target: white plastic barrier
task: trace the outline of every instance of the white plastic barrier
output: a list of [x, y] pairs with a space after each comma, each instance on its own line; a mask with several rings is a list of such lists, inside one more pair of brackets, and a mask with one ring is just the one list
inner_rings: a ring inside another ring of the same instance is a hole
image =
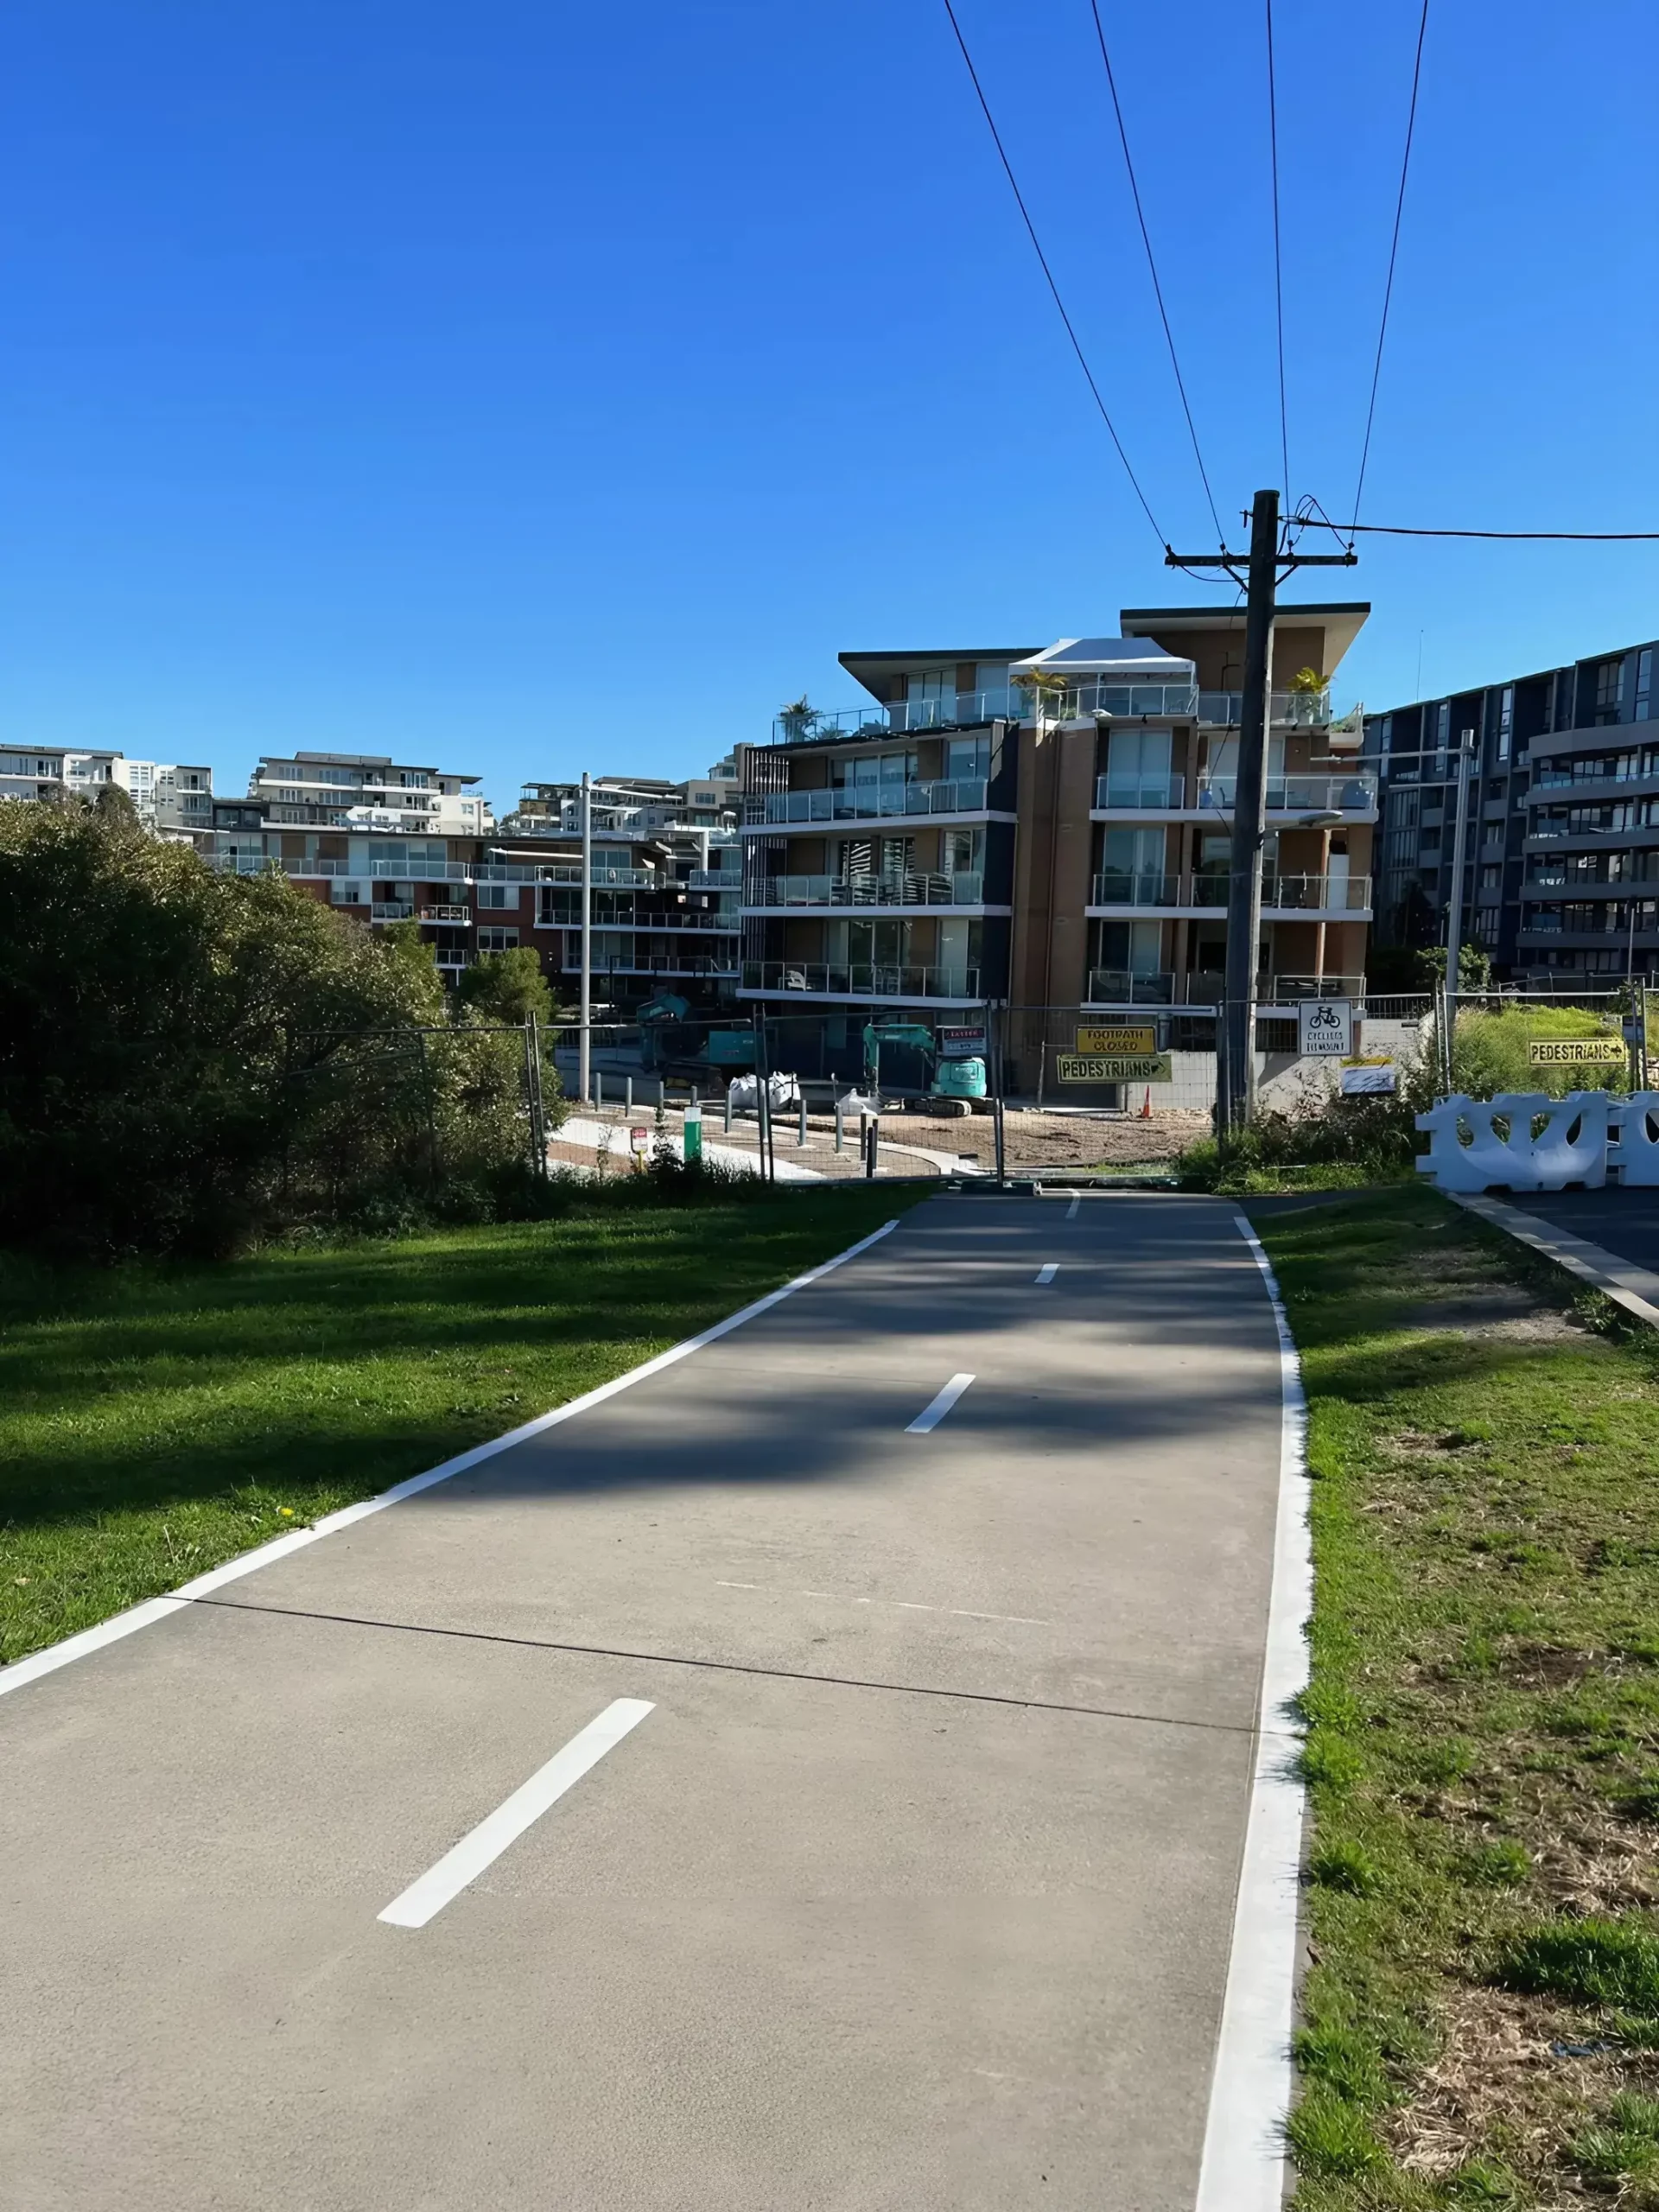
[[[1543, 1093], [1502, 1094], [1481, 1102], [1461, 1094], [1451, 1095], [1416, 1118], [1416, 1127], [1430, 1135], [1430, 1150], [1415, 1162], [1443, 1190], [1477, 1192], [1499, 1185], [1515, 1191], [1560, 1190], [1573, 1182], [1592, 1189], [1604, 1186], [1607, 1178], [1610, 1109], [1623, 1104], [1600, 1090], [1573, 1092], [1556, 1100]], [[1507, 1135], [1501, 1135], [1493, 1124], [1500, 1119], [1507, 1124]], [[1654, 1180], [1659, 1181], [1659, 1159], [1654, 1160]]]
[[1659, 1186], [1659, 1092], [1643, 1091], [1613, 1102], [1612, 1118], [1618, 1141], [1609, 1152], [1608, 1164], [1621, 1185]]

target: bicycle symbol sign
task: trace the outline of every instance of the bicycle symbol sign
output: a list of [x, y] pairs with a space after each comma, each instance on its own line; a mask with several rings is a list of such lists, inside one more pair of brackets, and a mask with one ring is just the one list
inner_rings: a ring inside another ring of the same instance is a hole
[[1348, 1057], [1352, 1050], [1352, 1005], [1348, 1000], [1305, 1001], [1300, 1008], [1300, 1050], [1302, 1055]]

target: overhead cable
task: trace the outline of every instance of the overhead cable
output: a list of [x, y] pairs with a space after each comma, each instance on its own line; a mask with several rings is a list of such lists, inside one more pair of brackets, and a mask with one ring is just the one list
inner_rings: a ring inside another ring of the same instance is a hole
[[1272, 0], [1266, 0], [1266, 40], [1268, 70], [1278, 372], [1285, 507], [1290, 508], [1287, 391], [1286, 380], [1279, 175]]
[[1172, 365], [1198, 471], [1219, 542], [1224, 543], [1225, 533], [1220, 522], [1179, 364], [1141, 197], [1123, 114], [1107, 46], [1097, 0], [1089, 0], [1117, 125], [1134, 204]]
[[1376, 355], [1353, 509], [1356, 518], [1360, 514], [1397, 258], [1403, 207], [1413, 144], [1429, 0], [1422, 0], [1401, 171]]
[[1009, 186], [1070, 341], [1099, 412], [1138, 499], [1161, 544], [1167, 545], [1110, 416], [1053, 275], [995, 124], [951, 0], [943, 2]]

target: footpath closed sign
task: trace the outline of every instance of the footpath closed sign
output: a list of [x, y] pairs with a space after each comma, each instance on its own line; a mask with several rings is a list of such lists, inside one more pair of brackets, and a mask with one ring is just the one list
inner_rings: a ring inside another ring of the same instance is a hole
[[1574, 1065], [1624, 1067], [1627, 1056], [1626, 1047], [1619, 1039], [1609, 1036], [1572, 1039], [1532, 1039], [1529, 1045], [1529, 1061], [1535, 1065]]
[[1316, 1000], [1301, 1002], [1299, 1011], [1299, 1045], [1301, 1056], [1350, 1058], [1352, 1054], [1352, 1004], [1348, 1000]]
[[1147, 1025], [1080, 1026], [1076, 1032], [1076, 1053], [1085, 1056], [1153, 1055], [1157, 1050], [1155, 1027]]

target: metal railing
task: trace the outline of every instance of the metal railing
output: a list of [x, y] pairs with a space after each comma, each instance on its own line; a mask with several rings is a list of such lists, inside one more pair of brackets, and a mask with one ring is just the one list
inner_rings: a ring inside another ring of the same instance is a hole
[[[1224, 997], [1224, 978], [1215, 973], [1140, 972], [1112, 969], [1095, 969], [1089, 971], [1088, 1004], [1219, 1007]], [[1365, 988], [1363, 976], [1267, 974], [1257, 977], [1257, 1004], [1265, 1007], [1321, 997], [1363, 1000]]]
[[1016, 719], [1027, 713], [1023, 694], [1009, 686], [969, 693], [953, 693], [939, 697], [829, 711], [776, 716], [772, 724], [772, 744], [830, 743], [851, 738], [882, 739], [893, 734], [976, 724], [997, 719]]
[[983, 901], [983, 873], [909, 873], [890, 875], [867, 874], [845, 877], [827, 874], [780, 875], [766, 879], [760, 905], [767, 906], [849, 907], [979, 905]]
[[[918, 731], [969, 726], [999, 719], [1031, 721], [1036, 711], [1035, 690], [1012, 683], [1005, 687], [880, 705], [777, 716], [772, 723], [771, 743], [794, 745], [834, 742], [855, 738], [878, 739]], [[1096, 716], [1170, 719], [1194, 717], [1203, 724], [1230, 728], [1240, 725], [1243, 695], [1238, 691], [1205, 691], [1188, 683], [1128, 683], [1103, 677], [1081, 681], [1042, 699], [1044, 719], [1062, 721]], [[1274, 726], [1313, 728], [1332, 721], [1330, 692], [1274, 692], [1271, 696], [1270, 716]]]
[[[1316, 692], [1274, 692], [1271, 695], [1270, 715], [1273, 725], [1299, 728], [1318, 728], [1331, 722], [1330, 692], [1326, 690]], [[1224, 727], [1237, 727], [1242, 722], [1243, 691], [1200, 691], [1198, 696], [1198, 720], [1202, 723]]]
[[1172, 906], [1181, 904], [1182, 879], [1179, 875], [1123, 870], [1109, 870], [1094, 876], [1090, 904], [1098, 906]]
[[[661, 954], [605, 957], [596, 952], [591, 963], [591, 973], [620, 976], [646, 975], [671, 975], [717, 977], [735, 980], [739, 973], [738, 962], [711, 955]], [[567, 956], [562, 965], [561, 973], [579, 973], [581, 965], [579, 958]]]
[[[1297, 775], [1270, 777], [1267, 782], [1266, 803], [1268, 812], [1363, 812], [1376, 810], [1377, 781], [1372, 773], [1357, 773], [1338, 778]], [[1199, 779], [1196, 805], [1201, 810], [1224, 810], [1230, 812], [1236, 802], [1236, 777], [1206, 775]]]
[[416, 909], [412, 904], [401, 902], [382, 902], [372, 906], [369, 919], [374, 924], [391, 923], [408, 920], [415, 918]]
[[1143, 775], [1109, 772], [1096, 779], [1095, 806], [1103, 809], [1136, 809], [1180, 810], [1185, 806], [1185, 779], [1178, 775]]
[[690, 888], [709, 890], [741, 890], [742, 879], [741, 868], [730, 869], [693, 869], [684, 880]]
[[796, 992], [838, 996], [979, 1001], [980, 982], [978, 968], [880, 963], [832, 964], [779, 961], [744, 961], [741, 987], [748, 991]]
[[983, 778], [946, 781], [857, 785], [750, 796], [745, 802], [746, 824], [770, 826], [798, 823], [851, 821], [986, 811], [988, 785]]
[[1191, 717], [1200, 709], [1200, 694], [1189, 683], [1125, 683], [1103, 679], [1081, 683], [1069, 689], [1062, 698], [1045, 702], [1045, 719], [1075, 720], [1101, 714], [1116, 717]]
[[423, 924], [471, 925], [474, 918], [468, 906], [426, 906], [418, 909], [417, 918]]

